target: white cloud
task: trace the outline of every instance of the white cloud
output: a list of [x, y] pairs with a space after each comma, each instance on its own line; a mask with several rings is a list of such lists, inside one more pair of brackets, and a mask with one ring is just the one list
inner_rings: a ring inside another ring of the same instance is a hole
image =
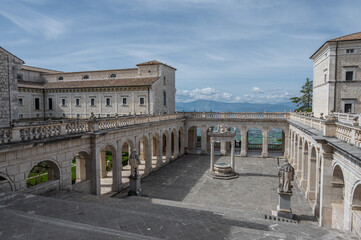
[[265, 103], [271, 103], [288, 102], [290, 97], [296, 96], [298, 94], [282, 89], [271, 89], [267, 91], [263, 91], [257, 87], [253, 87], [249, 93], [239, 96], [235, 96], [232, 94], [227, 92], [223, 92], [213, 88], [208, 87], [201, 89], [197, 88], [192, 90], [178, 90], [176, 96], [176, 100], [180, 102], [189, 102], [199, 100], [212, 100], [220, 102], [242, 102]]
[[44, 35], [45, 39], [56, 39], [68, 31], [66, 27], [65, 23], [53, 17], [48, 16], [33, 10], [30, 8], [22, 4], [17, 4], [12, 2], [8, 4], [2, 4], [0, 11], [0, 15], [6, 18], [13, 23], [28, 32], [38, 34]]
[[263, 93], [263, 92], [259, 87], [255, 86], [256, 87], [252, 87], [251, 90], [252, 93]]

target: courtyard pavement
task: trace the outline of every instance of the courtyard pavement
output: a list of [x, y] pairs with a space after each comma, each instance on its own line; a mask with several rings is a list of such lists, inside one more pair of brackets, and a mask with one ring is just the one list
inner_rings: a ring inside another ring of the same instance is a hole
[[[142, 186], [143, 193], [149, 197], [197, 204], [208, 206], [220, 207], [233, 209], [255, 211], [259, 213], [270, 214], [272, 210], [276, 210], [278, 203], [278, 196], [277, 192], [278, 182], [278, 173], [277, 158], [243, 157], [235, 157], [236, 170], [239, 174], [239, 178], [228, 180], [213, 179], [208, 173], [210, 161], [210, 157], [203, 155], [186, 155], [155, 172], [143, 179]], [[312, 216], [312, 211], [310, 206], [300, 189], [299, 189], [294, 181], [293, 195], [291, 199], [291, 206], [293, 213], [297, 215], [300, 220], [315, 220]], [[230, 163], [230, 156], [215, 156], [217, 162]], [[280, 159], [280, 164], [284, 163], [284, 159]]]

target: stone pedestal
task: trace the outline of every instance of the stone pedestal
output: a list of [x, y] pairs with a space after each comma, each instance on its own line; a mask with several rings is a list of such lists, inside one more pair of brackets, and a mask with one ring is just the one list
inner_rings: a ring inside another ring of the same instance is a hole
[[128, 192], [128, 196], [141, 196], [142, 192], [141, 191], [141, 186], [140, 177], [138, 176], [132, 176], [132, 175], [129, 177], [130, 181], [130, 188]]
[[277, 216], [280, 217], [291, 219], [293, 219], [293, 216], [291, 208], [291, 200], [292, 192], [290, 193], [278, 192], [279, 194], [279, 204], [277, 207]]

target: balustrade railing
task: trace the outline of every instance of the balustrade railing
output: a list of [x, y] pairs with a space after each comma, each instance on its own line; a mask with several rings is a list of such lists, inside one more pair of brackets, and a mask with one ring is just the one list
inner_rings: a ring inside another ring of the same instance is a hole
[[186, 118], [191, 119], [287, 119], [288, 117], [288, 113], [284, 112], [285, 113], [267, 112], [241, 112], [237, 113], [233, 112], [186, 112], [185, 114]]
[[316, 129], [320, 131], [323, 131], [325, 126], [324, 125], [324, 119], [317, 118], [313, 117], [310, 113], [296, 113], [294, 112], [289, 114], [289, 119], [303, 124]]

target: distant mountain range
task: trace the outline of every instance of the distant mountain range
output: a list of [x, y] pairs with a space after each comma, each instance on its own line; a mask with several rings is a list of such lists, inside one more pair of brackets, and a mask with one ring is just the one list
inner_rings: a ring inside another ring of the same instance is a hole
[[285, 102], [273, 104], [263, 103], [251, 103], [245, 102], [233, 103], [219, 102], [211, 100], [198, 100], [191, 102], [176, 102], [176, 111], [196, 111], [200, 112], [204, 111], [209, 112], [209, 111], [218, 112], [223, 112], [221, 111], [228, 112], [226, 111], [233, 112], [241, 112], [245, 111], [250, 112], [264, 112], [265, 110], [268, 112], [281, 112], [293, 110], [296, 106], [291, 102]]

